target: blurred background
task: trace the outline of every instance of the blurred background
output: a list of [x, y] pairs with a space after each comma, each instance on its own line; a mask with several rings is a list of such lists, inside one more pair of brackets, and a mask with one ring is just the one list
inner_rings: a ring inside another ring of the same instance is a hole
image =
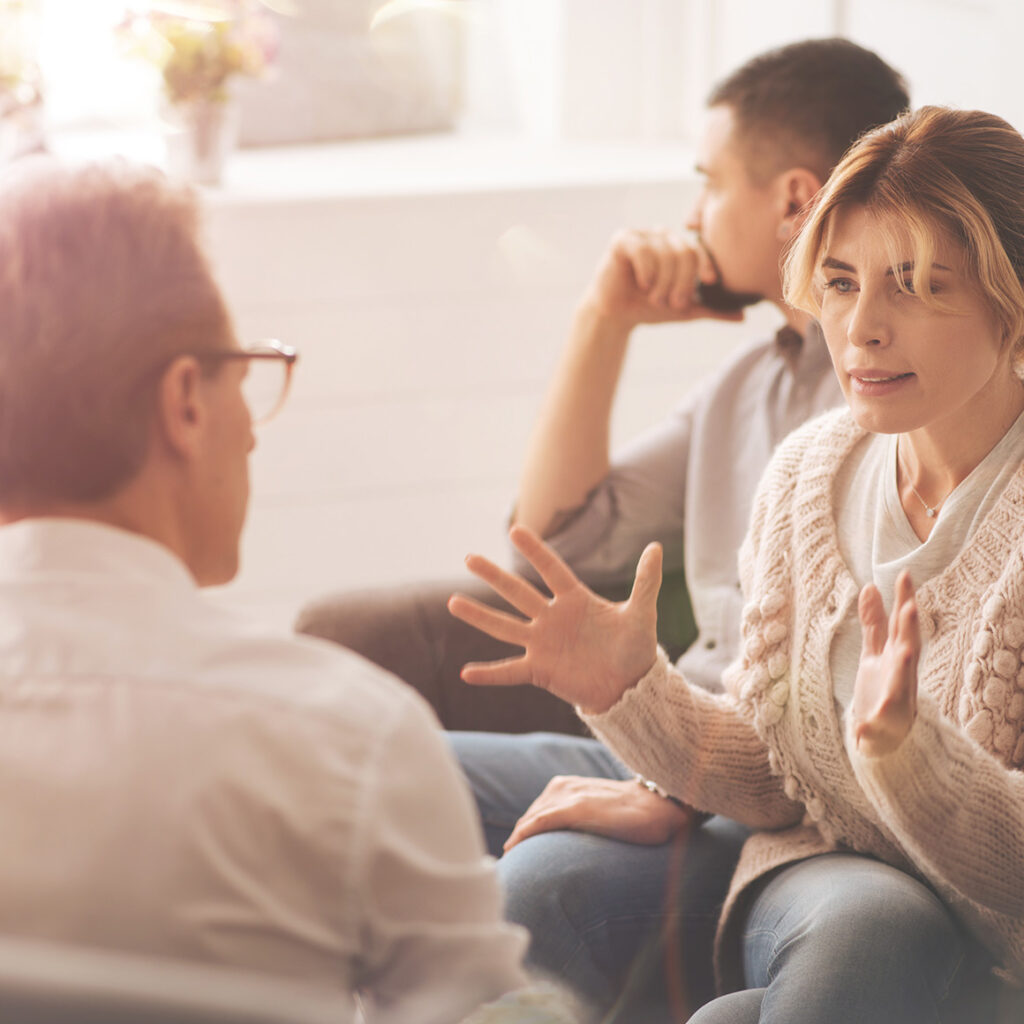
[[[210, 248], [244, 342], [275, 336], [302, 352], [288, 406], [260, 434], [253, 460], [253, 497], [240, 577], [221, 595], [286, 625], [302, 602], [327, 590], [458, 575], [468, 549], [504, 558], [504, 528], [526, 439], [578, 299], [610, 235], [621, 226], [682, 225], [696, 191], [693, 151], [705, 95], [714, 81], [757, 51], [802, 38], [841, 34], [874, 49], [908, 78], [914, 102], [985, 108], [1024, 128], [1024, 91], [1018, 85], [1024, 7], [1015, 0], [820, 0], [381, 0], [0, 0], [0, 162], [42, 146], [72, 160], [120, 153], [160, 164], [202, 187]], [[772, 312], [755, 308], [747, 326], [658, 327], [641, 330], [630, 352], [613, 429], [617, 441], [656, 421], [731, 348], [772, 328]]]

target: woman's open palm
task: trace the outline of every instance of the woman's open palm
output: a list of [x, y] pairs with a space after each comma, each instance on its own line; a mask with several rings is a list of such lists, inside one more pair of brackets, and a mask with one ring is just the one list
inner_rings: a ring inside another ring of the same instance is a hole
[[457, 594], [449, 600], [449, 609], [457, 618], [499, 640], [525, 648], [522, 655], [491, 663], [466, 664], [461, 677], [468, 683], [482, 685], [514, 685], [528, 683], [548, 691], [592, 714], [607, 710], [653, 666], [657, 656], [657, 597], [661, 585], [661, 545], [650, 544], [641, 555], [632, 592], [627, 601], [616, 603], [601, 598], [580, 582], [560, 557], [531, 530], [517, 525], [510, 534], [512, 542], [535, 568], [552, 593], [550, 598], [531, 584], [479, 555], [468, 556], [467, 567], [526, 617], [522, 619]]
[[882, 756], [896, 750], [910, 731], [917, 714], [917, 666], [921, 648], [916, 602], [909, 574], [904, 570], [896, 580], [892, 612], [887, 620], [879, 590], [872, 584], [864, 587], [860, 595], [859, 612], [863, 634], [862, 654], [855, 684], [852, 708], [854, 735], [859, 750], [869, 756]]

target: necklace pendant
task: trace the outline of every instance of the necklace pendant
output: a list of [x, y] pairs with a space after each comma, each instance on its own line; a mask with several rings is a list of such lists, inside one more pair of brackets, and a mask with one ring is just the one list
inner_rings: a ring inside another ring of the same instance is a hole
[[925, 506], [926, 515], [930, 518], [935, 518], [937, 514], [937, 509], [930, 507]]

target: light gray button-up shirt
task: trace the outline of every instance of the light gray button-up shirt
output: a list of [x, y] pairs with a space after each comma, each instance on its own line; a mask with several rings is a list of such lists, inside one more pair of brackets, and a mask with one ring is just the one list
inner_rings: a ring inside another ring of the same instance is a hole
[[738, 653], [741, 604], [736, 554], [745, 535], [756, 487], [776, 445], [790, 431], [813, 416], [842, 403], [842, 396], [819, 325], [813, 323], [802, 341], [792, 329], [783, 327], [773, 339], [745, 347], [702, 387], [687, 397], [667, 421], [647, 432], [616, 454], [610, 473], [556, 534], [548, 539], [586, 583], [601, 585], [631, 580], [642, 548], [655, 539], [664, 546], [666, 573], [683, 565], [699, 635], [677, 664], [690, 680], [709, 689], [720, 689], [722, 672]]

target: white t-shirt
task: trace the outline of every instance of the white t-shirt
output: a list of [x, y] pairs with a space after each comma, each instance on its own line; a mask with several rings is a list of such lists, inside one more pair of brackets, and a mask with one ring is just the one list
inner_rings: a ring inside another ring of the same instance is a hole
[[[900, 503], [897, 485], [897, 435], [868, 435], [851, 453], [836, 480], [837, 523], [839, 546], [851, 574], [861, 587], [872, 581], [878, 587], [887, 611], [891, 609], [895, 579], [906, 568], [916, 588], [943, 571], [966, 545], [1024, 459], [1024, 413], [996, 445], [943, 502], [928, 538], [923, 543], [915, 534]], [[844, 709], [850, 707], [863, 639], [855, 602], [837, 631], [829, 656], [836, 702]]]

